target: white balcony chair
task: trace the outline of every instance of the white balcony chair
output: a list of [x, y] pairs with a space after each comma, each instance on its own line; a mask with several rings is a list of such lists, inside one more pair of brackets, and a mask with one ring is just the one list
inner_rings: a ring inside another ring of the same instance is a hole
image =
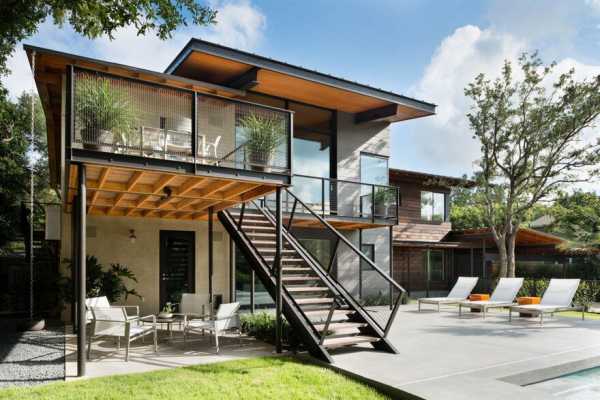
[[[130, 343], [139, 338], [143, 338], [148, 334], [153, 334], [154, 352], [157, 352], [157, 342], [156, 317], [153, 315], [131, 319], [126, 313], [125, 308], [119, 307], [102, 307], [90, 306], [89, 309], [92, 313], [91, 328], [88, 340], [88, 345], [87, 358], [91, 359], [92, 340], [99, 337], [117, 337], [117, 350], [120, 350], [120, 338], [123, 337], [126, 343], [126, 348], [125, 361], [128, 361]], [[153, 323], [145, 326], [142, 322], [143, 319]]]
[[210, 143], [206, 143], [204, 144], [203, 155], [205, 157], [211, 157], [215, 160], [217, 160], [218, 156], [218, 147], [222, 138], [220, 135], [215, 138], [214, 142]]
[[542, 297], [540, 304], [536, 304], [512, 306], [509, 311], [509, 322], [512, 322], [512, 311], [540, 317], [540, 325], [543, 325], [543, 320], [544, 314], [549, 314], [553, 315], [556, 312], [573, 310], [582, 312], [582, 320], [585, 319], [585, 306], [574, 306], [573, 299], [579, 286], [580, 279], [551, 279], [549, 284]]
[[457, 281], [447, 297], [443, 297], [421, 298], [417, 300], [418, 304], [418, 311], [421, 312], [421, 304], [432, 304], [437, 305], [437, 311], [440, 312], [440, 305], [444, 304], [448, 305], [453, 304], [457, 304], [467, 299], [467, 298], [471, 293], [475, 286], [478, 280], [478, 277], [459, 277]]
[[234, 303], [225, 303], [220, 305], [216, 313], [215, 317], [207, 320], [194, 319], [190, 320], [185, 319], [184, 332], [184, 344], [187, 344], [187, 337], [190, 333], [195, 332], [204, 333], [204, 331], [208, 331], [214, 334], [216, 348], [216, 352], [219, 353], [219, 336], [222, 332], [234, 329], [237, 329], [241, 337], [241, 326], [238, 313], [241, 304], [236, 302]]
[[501, 308], [516, 305], [514, 301], [523, 283], [524, 278], [500, 278], [500, 279], [489, 300], [475, 301], [464, 301], [459, 303], [459, 318], [462, 314], [462, 307], [465, 307], [473, 309], [481, 310], [483, 318], [484, 320], [486, 316], [487, 310], [491, 308]]

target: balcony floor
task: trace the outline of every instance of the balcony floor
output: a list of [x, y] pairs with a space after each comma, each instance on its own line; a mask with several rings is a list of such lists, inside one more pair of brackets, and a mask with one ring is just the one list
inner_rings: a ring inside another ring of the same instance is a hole
[[[241, 180], [230, 178], [180, 174], [147, 169], [129, 168], [87, 163], [86, 167], [87, 205], [89, 215], [98, 215], [196, 220], [207, 219], [210, 206], [216, 212], [267, 194], [275, 190], [275, 184], [256, 181]], [[77, 166], [72, 164], [69, 177], [68, 210], [72, 206], [74, 197], [77, 192]]]

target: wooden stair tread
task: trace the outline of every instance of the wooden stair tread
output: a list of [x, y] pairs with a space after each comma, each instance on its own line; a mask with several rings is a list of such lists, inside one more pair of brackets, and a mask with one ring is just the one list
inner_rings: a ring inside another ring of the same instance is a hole
[[[333, 331], [337, 331], [355, 329], [366, 327], [369, 325], [365, 322], [361, 323], [362, 322], [333, 322], [329, 324], [328, 330]], [[313, 324], [316, 330], [321, 331], [325, 329], [326, 322], [322, 322]]]
[[327, 348], [331, 348], [349, 346], [361, 343], [365, 343], [376, 342], [380, 340], [380, 338], [372, 336], [360, 335], [354, 336], [338, 337], [326, 338], [323, 343], [323, 346]]
[[295, 299], [295, 302], [300, 305], [319, 304], [330, 304], [332, 303], [334, 299], [332, 298], [323, 297], [321, 298], [307, 298]]
[[269, 230], [274, 231], [275, 229], [275, 227], [271, 226], [254, 226], [242, 225], [242, 230], [246, 231], [247, 230]]
[[327, 287], [323, 287], [319, 286], [313, 287], [308, 286], [288, 287], [286, 286], [287, 291], [291, 293], [322, 292], [327, 292], [331, 290]]
[[312, 281], [321, 280], [321, 278], [317, 276], [282, 276], [282, 280], [285, 281]]
[[313, 271], [312, 268], [308, 267], [284, 267], [282, 268], [283, 272], [311, 272]]

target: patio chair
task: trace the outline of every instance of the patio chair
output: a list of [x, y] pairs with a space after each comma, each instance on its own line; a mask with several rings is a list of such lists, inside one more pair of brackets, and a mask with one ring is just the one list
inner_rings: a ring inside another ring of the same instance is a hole
[[[153, 334], [154, 352], [157, 352], [157, 341], [156, 318], [153, 314], [145, 317], [138, 317], [131, 319], [127, 314], [124, 308], [118, 307], [102, 307], [90, 306], [90, 310], [92, 314], [91, 330], [88, 339], [88, 350], [87, 358], [91, 360], [91, 349], [93, 339], [99, 337], [117, 337], [117, 350], [120, 350], [120, 338], [123, 337], [126, 343], [126, 348], [125, 361], [128, 361], [130, 343], [139, 338], [143, 338], [149, 334]], [[153, 323], [150, 325], [144, 325], [141, 320], [146, 320]]]
[[459, 318], [462, 314], [462, 307], [468, 307], [466, 308], [481, 310], [483, 318], [484, 320], [486, 316], [487, 310], [493, 308], [501, 308], [515, 305], [515, 299], [523, 283], [524, 279], [522, 278], [500, 278], [500, 279], [489, 300], [477, 301], [464, 301], [459, 303]]
[[184, 332], [184, 344], [187, 344], [187, 337], [190, 333], [195, 332], [205, 333], [203, 331], [208, 331], [214, 334], [216, 348], [216, 352], [219, 353], [219, 336], [222, 332], [233, 329], [237, 329], [241, 336], [241, 326], [238, 314], [240, 303], [236, 302], [234, 303], [224, 303], [219, 306], [214, 318], [206, 320], [195, 319], [189, 320], [185, 319]]
[[215, 160], [219, 159], [218, 158], [218, 147], [222, 137], [219, 135], [220, 136], [216, 136], [215, 140], [211, 143], [207, 143], [204, 145], [203, 154], [204, 157], [211, 157]]
[[540, 304], [519, 305], [510, 307], [509, 314], [509, 322], [512, 322], [512, 311], [540, 317], [540, 325], [543, 325], [543, 318], [544, 314], [551, 314], [552, 317], [555, 312], [573, 310], [582, 312], [582, 320], [585, 319], [585, 306], [574, 306], [573, 299], [580, 283], [580, 279], [551, 279], [549, 284], [542, 297]]
[[459, 277], [457, 281], [447, 297], [441, 297], [421, 298], [417, 300], [418, 304], [418, 311], [421, 312], [421, 304], [432, 304], [437, 305], [437, 311], [440, 312], [440, 305], [444, 304], [448, 305], [453, 304], [457, 304], [467, 299], [478, 281], [478, 277]]
[[[139, 318], [139, 306], [135, 305], [111, 305], [108, 300], [107, 296], [96, 297], [86, 298], [86, 317], [88, 324], [92, 319], [92, 314], [90, 309], [91, 307], [112, 308], [119, 308], [124, 309], [129, 319], [133, 320]], [[127, 312], [127, 310], [135, 310], [131, 311]]]
[[209, 297], [207, 294], [183, 293], [179, 304], [178, 305], [178, 313], [175, 313], [176, 316], [183, 317], [183, 322], [190, 321], [194, 319], [204, 319], [212, 317], [212, 310], [206, 308], [209, 308]]

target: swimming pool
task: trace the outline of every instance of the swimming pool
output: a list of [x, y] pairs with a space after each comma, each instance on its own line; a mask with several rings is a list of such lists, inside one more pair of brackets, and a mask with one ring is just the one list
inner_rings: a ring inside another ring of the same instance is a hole
[[595, 367], [565, 375], [552, 379], [529, 385], [528, 387], [542, 390], [552, 394], [555, 398], [569, 400], [588, 400], [592, 399], [596, 400], [600, 399], [600, 367]]

